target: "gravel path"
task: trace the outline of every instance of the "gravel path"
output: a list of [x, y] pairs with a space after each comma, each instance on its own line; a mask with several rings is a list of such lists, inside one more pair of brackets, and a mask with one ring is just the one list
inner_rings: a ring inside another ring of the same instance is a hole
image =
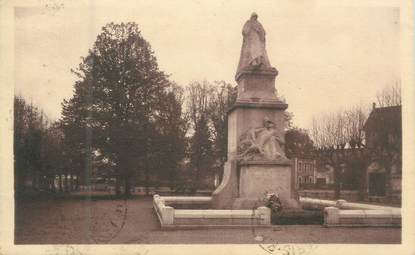
[[48, 200], [23, 202], [16, 206], [15, 244], [131, 244], [138, 243], [157, 244], [185, 244], [189, 243], [196, 244], [228, 244], [257, 243], [260, 238], [270, 243], [354, 243], [358, 244], [379, 243], [401, 243], [401, 228], [327, 228], [317, 225], [299, 225], [277, 226], [270, 228], [254, 229], [250, 228], [242, 229], [211, 229], [189, 230], [174, 230], [162, 231], [152, 208], [151, 198], [142, 198], [131, 200], [82, 200], [78, 199], [66, 200]]

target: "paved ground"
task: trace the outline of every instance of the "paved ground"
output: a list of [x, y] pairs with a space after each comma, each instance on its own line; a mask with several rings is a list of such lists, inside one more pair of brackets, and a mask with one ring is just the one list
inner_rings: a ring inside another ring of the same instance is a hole
[[259, 243], [254, 237], [261, 236], [269, 243], [354, 243], [358, 244], [377, 243], [401, 243], [401, 228], [326, 228], [319, 225], [300, 225], [278, 226], [266, 229], [210, 229], [161, 231], [157, 218], [152, 209], [151, 198], [140, 198], [131, 200], [112, 200], [50, 199], [38, 201], [30, 201], [20, 202], [16, 206], [15, 244], [113, 244], [141, 243], [154, 244], [158, 243], [169, 244], [200, 244], [207, 243], [226, 244]]

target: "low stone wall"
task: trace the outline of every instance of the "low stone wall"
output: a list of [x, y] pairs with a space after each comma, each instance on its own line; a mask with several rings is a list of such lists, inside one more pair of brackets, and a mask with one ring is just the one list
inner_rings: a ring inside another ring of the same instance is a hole
[[[335, 196], [335, 191], [333, 190], [298, 190], [298, 192], [299, 196], [304, 197], [333, 200], [336, 199]], [[343, 199], [349, 201], [358, 201], [359, 199], [359, 191], [355, 190], [341, 190], [340, 192], [339, 199]]]
[[299, 201], [304, 209], [323, 209], [326, 207], [336, 207], [340, 209], [352, 209], [375, 210], [389, 210], [393, 209], [396, 210], [396, 209], [400, 210], [400, 208], [398, 207], [382, 206], [362, 203], [348, 202], [345, 200], [330, 200], [318, 199], [312, 198], [300, 197]]
[[344, 226], [353, 227], [364, 227], [368, 226], [375, 227], [401, 227], [401, 213], [400, 209], [376, 210], [341, 210], [335, 207], [326, 207], [324, 213], [324, 225], [328, 227]]
[[158, 195], [153, 195], [153, 206], [161, 224], [162, 228], [198, 227], [206, 227], [241, 226], [249, 227], [252, 226], [270, 226], [271, 222], [271, 210], [266, 207], [262, 207], [252, 210], [227, 210], [209, 209], [203, 210], [181, 209], [176, 209], [167, 205], [180, 203], [189, 205], [196, 204], [205, 204], [211, 202], [211, 197], [162, 197]]
[[[115, 194], [115, 186], [106, 184], [92, 184], [90, 185], [79, 185], [79, 191], [103, 191]], [[167, 195], [176, 194], [174, 189], [172, 189], [169, 187], [148, 187], [149, 193], [150, 195], [159, 194], [163, 194]], [[146, 187], [141, 186], [131, 187], [131, 193], [135, 195], [146, 195]], [[208, 189], [198, 189], [192, 194], [205, 195], [211, 195], [213, 191]], [[121, 192], [124, 192], [124, 188], [122, 185], [120, 188]]]
[[254, 210], [211, 210], [184, 210], [176, 209], [174, 213], [174, 225], [192, 225], [194, 226], [199, 225], [223, 226], [240, 225], [246, 225], [246, 226], [270, 224], [270, 214], [268, 218], [267, 216], [269, 208], [264, 207], [260, 207]]
[[336, 201], [330, 200], [319, 199], [313, 198], [300, 197], [299, 200], [302, 207], [302, 208], [306, 209], [317, 210], [322, 210], [326, 207], [331, 207], [336, 206]]
[[175, 204], [173, 203], [188, 204], [207, 204], [211, 202], [212, 201], [212, 197], [206, 196], [164, 196], [161, 198], [165, 201], [166, 205]]
[[401, 208], [375, 205], [360, 203], [348, 202], [345, 200], [336, 200], [338, 201], [300, 197], [300, 202], [304, 209], [309, 209], [324, 210], [324, 225], [328, 227], [345, 226], [358, 227], [356, 226], [364, 227], [368, 226], [377, 227], [397, 227], [401, 226]]

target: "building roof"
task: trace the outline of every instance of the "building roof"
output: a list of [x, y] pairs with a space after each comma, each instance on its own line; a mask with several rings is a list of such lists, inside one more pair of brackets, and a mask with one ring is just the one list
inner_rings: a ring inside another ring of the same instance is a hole
[[374, 131], [380, 128], [385, 129], [385, 128], [389, 129], [393, 129], [397, 131], [400, 131], [402, 125], [401, 106], [391, 106], [389, 107], [384, 107], [374, 108], [370, 114], [364, 125], [363, 129], [367, 132]]

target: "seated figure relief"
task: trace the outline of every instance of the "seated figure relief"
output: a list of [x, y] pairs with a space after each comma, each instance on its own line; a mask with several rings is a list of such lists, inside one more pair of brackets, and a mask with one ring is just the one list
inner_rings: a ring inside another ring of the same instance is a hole
[[284, 144], [284, 140], [278, 135], [278, 131], [275, 127], [275, 123], [265, 117], [263, 121], [263, 127], [252, 128], [247, 131], [241, 135], [238, 148], [238, 157], [244, 160], [278, 160], [287, 159], [284, 152], [283, 148]]

